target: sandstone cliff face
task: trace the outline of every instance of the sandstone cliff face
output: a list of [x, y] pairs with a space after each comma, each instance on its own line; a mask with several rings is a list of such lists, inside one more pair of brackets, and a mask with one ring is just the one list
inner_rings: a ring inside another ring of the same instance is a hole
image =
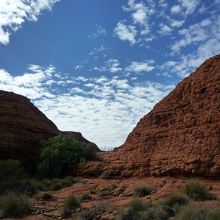
[[58, 134], [60, 132], [52, 121], [51, 121], [40, 111], [25, 97], [10, 92], [0, 91], [0, 158], [12, 158], [17, 159], [30, 166], [34, 163], [38, 156], [40, 152], [40, 142]]
[[216, 176], [220, 175], [220, 54], [208, 60], [204, 63], [193, 73], [179, 84], [176, 87], [173, 91], [153, 108], [153, 110], [141, 119], [133, 130], [128, 136], [126, 142], [120, 147], [109, 153], [101, 153], [101, 157], [105, 160], [106, 168], [112, 175], [133, 176], [141, 176], [154, 175], [158, 176], [165, 175], [197, 175]]

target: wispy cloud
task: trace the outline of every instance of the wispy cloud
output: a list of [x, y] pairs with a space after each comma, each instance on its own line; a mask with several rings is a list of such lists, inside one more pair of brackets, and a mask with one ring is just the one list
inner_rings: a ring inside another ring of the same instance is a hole
[[67, 77], [62, 77], [62, 73], [57, 72], [55, 67], [51, 66], [44, 68], [37, 65], [31, 65], [27, 72], [16, 77], [1, 68], [0, 73], [0, 89], [11, 91], [24, 95], [31, 99], [50, 119], [54, 121], [60, 130], [72, 130], [82, 132], [85, 137], [95, 142], [103, 149], [111, 149], [123, 143], [128, 134], [140, 118], [150, 110], [153, 106], [156, 103], [170, 91], [174, 87], [171, 85], [165, 85], [149, 81], [139, 82], [135, 79], [130, 83], [128, 79], [113, 75], [108, 77], [104, 76], [86, 78], [83, 76], [73, 78], [71, 74]]
[[130, 42], [131, 46], [132, 45], [136, 43], [136, 36], [137, 32], [135, 26], [131, 25], [127, 25], [125, 24], [121, 21], [119, 22], [118, 22], [114, 30], [114, 32], [118, 38], [122, 40], [122, 41], [126, 41]]
[[175, 52], [180, 52], [181, 49], [187, 46], [192, 44], [196, 44], [200, 42], [204, 41], [211, 37], [216, 36], [216, 32], [220, 31], [218, 30], [219, 26], [218, 22], [220, 21], [219, 16], [215, 21], [213, 20], [205, 19], [198, 23], [191, 25], [186, 29], [187, 28], [184, 28], [178, 32], [181, 39], [175, 42], [171, 47], [172, 51]]
[[153, 64], [154, 64], [154, 61], [151, 60], [147, 62], [138, 62], [134, 61], [125, 69], [129, 72], [133, 72], [137, 73], [142, 72], [149, 72], [153, 70], [155, 68]]
[[95, 25], [95, 29], [96, 29], [94, 32], [89, 35], [89, 39], [94, 40], [98, 39], [100, 37], [106, 36], [107, 34], [107, 30], [103, 27], [100, 25]]
[[122, 72], [126, 74], [129, 72], [130, 73], [134, 73], [149, 72], [153, 70], [155, 68], [153, 60], [143, 61], [132, 61], [129, 63], [122, 65], [119, 61], [118, 59], [113, 59], [111, 58], [106, 61], [103, 66], [96, 66], [91, 69], [91, 71], [95, 70], [96, 71], [108, 73], [115, 73]]
[[44, 9], [45, 10], [50, 10], [55, 3], [59, 1], [60, 0], [16, 0], [10, 1], [12, 0], [1, 0], [0, 7], [0, 43], [6, 45], [9, 43], [11, 34], [21, 28], [22, 24], [26, 21], [37, 21], [38, 17]]

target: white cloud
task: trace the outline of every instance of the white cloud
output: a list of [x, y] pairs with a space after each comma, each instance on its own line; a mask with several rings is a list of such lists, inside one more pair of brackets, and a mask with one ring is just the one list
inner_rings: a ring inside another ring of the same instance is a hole
[[217, 16], [217, 17], [210, 19], [205, 19], [201, 21], [198, 23], [191, 25], [187, 28], [181, 29], [183, 30], [178, 31], [180, 38], [181, 39], [175, 42], [171, 46], [171, 50], [175, 53], [181, 52], [180, 51], [181, 49], [186, 47], [186, 46], [194, 44], [195, 45], [208, 40], [209, 39], [220, 39], [219, 28], [220, 30], [220, 23], [219, 25], [220, 20], [220, 16]]
[[0, 7], [0, 43], [6, 45], [9, 43], [11, 34], [19, 29], [25, 21], [37, 21], [38, 17], [43, 10], [50, 10], [55, 3], [59, 1], [60, 0], [12, 0], [1, 0]]
[[133, 61], [126, 69], [127, 71], [132, 72], [138, 73], [139, 72], [148, 72], [152, 71], [155, 67], [153, 65], [154, 62], [153, 61], [145, 62], [139, 62]]
[[181, 8], [180, 5], [173, 5], [170, 10], [172, 14], [176, 14], [181, 12]]
[[198, 0], [179, 0], [179, 2], [181, 5], [184, 11], [185, 15], [187, 15], [191, 14], [195, 11], [197, 7], [200, 3], [200, 1]]
[[210, 39], [205, 42], [205, 43], [198, 46], [197, 50], [189, 54], [182, 55], [181, 54], [180, 59], [167, 61], [163, 64], [161, 68], [164, 72], [164, 70], [169, 71], [169, 73], [175, 74], [179, 76], [181, 78], [183, 78], [187, 76], [203, 63], [204, 61], [214, 55], [219, 54], [220, 48], [220, 39]]
[[[147, 113], [153, 106], [157, 102], [169, 92], [174, 87], [148, 81], [140, 83], [135, 82], [131, 83], [125, 78], [119, 78], [119, 76], [108, 77], [104, 76], [93, 78], [86, 78], [83, 76], [73, 78], [71, 74], [67, 77], [62, 78], [62, 74], [56, 72], [56, 69], [52, 66], [45, 68], [35, 65], [31, 65], [26, 73], [14, 77], [5, 70], [0, 69], [0, 89], [11, 91], [24, 95], [31, 99], [35, 104], [38, 107], [62, 130], [67, 130], [80, 131], [85, 137], [99, 145], [103, 149], [111, 149], [120, 145], [124, 142], [128, 134], [143, 115]], [[50, 85], [52, 80], [54, 84], [52, 88]], [[69, 81], [68, 85], [62, 82]], [[27, 84], [31, 82], [31, 87]]]
[[131, 25], [126, 25], [122, 22], [118, 22], [114, 30], [115, 33], [117, 37], [123, 41], [129, 41], [131, 45], [135, 44], [136, 42], [136, 38], [135, 40], [137, 32], [135, 26]]
[[168, 35], [172, 32], [172, 28], [171, 28], [167, 25], [162, 23], [158, 26], [160, 26], [159, 34], [160, 33], [163, 35]]
[[45, 81], [50, 80], [56, 69], [52, 66], [46, 67], [48, 68], [43, 68], [37, 65], [30, 65], [28, 69], [28, 72], [18, 76], [13, 76], [6, 71], [2, 69], [0, 69], [0, 89], [10, 91], [24, 95], [32, 98], [33, 99], [38, 99], [43, 97], [44, 95], [49, 97], [51, 96], [41, 85], [45, 83]]

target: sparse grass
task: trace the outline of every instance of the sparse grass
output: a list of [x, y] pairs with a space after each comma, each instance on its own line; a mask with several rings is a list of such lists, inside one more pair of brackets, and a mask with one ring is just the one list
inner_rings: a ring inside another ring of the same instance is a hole
[[154, 191], [154, 187], [152, 186], [140, 186], [142, 187], [137, 187], [134, 191], [133, 195], [136, 197], [143, 197], [149, 195]]
[[101, 197], [106, 197], [111, 196], [112, 190], [110, 189], [106, 189], [99, 191], [98, 195]]
[[9, 193], [2, 197], [1, 202], [1, 215], [6, 218], [9, 217], [21, 217], [29, 213], [31, 209], [31, 204], [29, 200], [25, 197], [21, 196], [22, 197], [15, 196], [17, 195], [13, 193]]
[[140, 219], [141, 220], [166, 220], [170, 217], [168, 212], [167, 211], [165, 207], [159, 204], [155, 204], [157, 205], [153, 205], [148, 209], [139, 213], [140, 216], [139, 216], [138, 220]]
[[206, 186], [201, 184], [197, 182], [192, 180], [193, 181], [190, 181], [184, 186], [182, 190], [190, 199], [198, 201], [203, 201], [213, 199], [215, 198], [209, 191]]
[[135, 200], [133, 201], [123, 210], [118, 219], [121, 220], [139, 220], [140, 218], [140, 217], [144, 211], [148, 210], [151, 206], [151, 204], [150, 203], [146, 203], [140, 200]]
[[103, 171], [100, 177], [104, 179], [109, 179], [111, 176], [109, 172], [110, 171], [104, 170], [106, 171]]
[[175, 217], [174, 220], [208, 220], [208, 211], [206, 209], [193, 205], [190, 205], [183, 207]]
[[208, 214], [208, 220], [220, 220], [220, 208], [217, 208], [210, 210]]
[[176, 212], [179, 208], [179, 207], [187, 205], [190, 201], [188, 197], [186, 197], [188, 196], [182, 193], [176, 193], [169, 195], [167, 198], [166, 197], [162, 203], [163, 205], [167, 206], [167, 207], [172, 209], [174, 212], [175, 214]]
[[71, 197], [66, 198], [63, 203], [61, 211], [61, 213], [64, 218], [67, 218], [72, 217], [75, 213], [77, 208], [80, 208], [81, 206], [80, 202], [73, 196], [69, 196]]
[[94, 219], [99, 219], [98, 216], [99, 216], [103, 213], [111, 211], [111, 206], [105, 201], [99, 201], [92, 205], [91, 209], [94, 217]]

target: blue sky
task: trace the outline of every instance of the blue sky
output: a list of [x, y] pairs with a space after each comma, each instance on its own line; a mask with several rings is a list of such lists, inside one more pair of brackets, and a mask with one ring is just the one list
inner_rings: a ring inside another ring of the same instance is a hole
[[177, 83], [192, 72], [207, 58], [220, 52], [220, 0], [176, 0], [172, 1], [160, 0], [156, 1], [150, 0], [73, 0], [0, 0], [0, 89], [15, 92], [26, 96], [57, 125], [59, 129], [79, 131], [87, 138], [97, 144], [100, 148], [109, 150], [122, 144], [141, 117], [151, 110], [153, 106], [171, 91]]

